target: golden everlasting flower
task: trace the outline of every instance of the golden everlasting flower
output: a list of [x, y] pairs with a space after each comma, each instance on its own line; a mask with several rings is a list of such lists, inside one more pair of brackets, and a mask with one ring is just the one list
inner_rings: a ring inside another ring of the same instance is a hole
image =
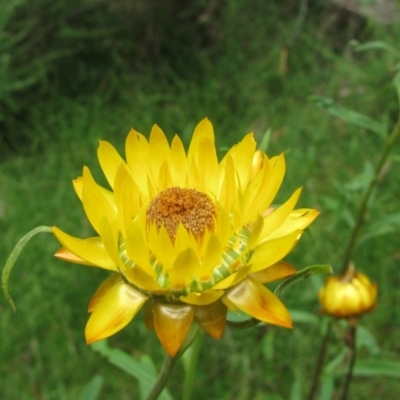
[[352, 267], [342, 276], [333, 276], [326, 279], [324, 286], [320, 289], [319, 298], [324, 312], [338, 318], [350, 318], [357, 317], [374, 309], [376, 305], [377, 292], [377, 288], [376, 284], [371, 282], [367, 276], [363, 274], [355, 272], [354, 267]]
[[90, 316], [85, 331], [87, 344], [108, 337], [124, 328], [130, 322], [145, 303], [144, 314], [147, 327], [154, 330], [168, 354], [173, 356], [179, 349], [194, 319], [213, 338], [222, 338], [226, 321], [227, 309], [240, 310], [264, 322], [285, 327], [292, 327], [290, 315], [280, 300], [262, 284], [292, 275], [296, 272], [291, 265], [281, 261], [297, 243], [303, 231], [319, 214], [313, 209], [294, 209], [300, 194], [300, 188], [282, 205], [274, 210], [270, 207], [284, 177], [285, 165], [283, 154], [269, 159], [264, 153], [258, 150], [252, 134], [248, 134], [241, 142], [229, 150], [222, 161], [218, 163], [212, 124], [206, 118], [196, 126], [187, 155], [179, 137], [175, 135], [170, 146], [161, 129], [155, 125], [152, 129], [149, 140], [132, 129], [126, 140], [126, 162], [108, 142], [101, 141], [98, 151], [99, 162], [112, 190], [101, 187], [94, 180], [88, 168], [84, 167], [82, 176], [74, 181], [74, 188], [83, 205], [86, 215], [98, 236], [84, 239], [75, 238], [53, 226], [52, 231], [63, 247], [55, 255], [68, 262], [103, 268], [114, 272], [98, 289], [89, 303]]

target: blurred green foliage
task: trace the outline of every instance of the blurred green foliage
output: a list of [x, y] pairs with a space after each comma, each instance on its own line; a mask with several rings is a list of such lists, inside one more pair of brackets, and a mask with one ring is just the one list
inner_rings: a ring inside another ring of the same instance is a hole
[[[277, 201], [282, 201], [298, 186], [305, 185], [300, 205], [321, 209], [322, 214], [288, 260], [299, 269], [317, 263], [327, 263], [338, 269], [362, 190], [362, 173], [366, 177], [381, 145], [380, 138], [362, 127], [351, 126], [338, 116], [329, 116], [309, 101], [310, 96], [335, 99], [338, 107], [351, 109], [378, 121], [378, 126], [392, 126], [398, 111], [396, 94], [391, 84], [395, 59], [391, 54], [377, 50], [354, 54], [348, 44], [349, 40], [379, 40], [395, 46], [400, 42], [400, 26], [380, 23], [324, 2], [311, 2], [301, 32], [289, 48], [287, 75], [277, 73], [281, 51], [285, 47], [298, 17], [300, 2], [293, 0], [280, 2], [233, 0], [106, 1], [102, 0], [0, 0], [0, 232], [0, 260], [5, 260], [18, 239], [35, 226], [56, 224], [75, 236], [90, 236], [92, 232], [72, 188], [71, 180], [79, 176], [85, 163], [93, 170], [97, 180], [102, 180], [96, 157], [98, 139], [109, 140], [122, 152], [125, 137], [131, 126], [147, 135], [153, 123], [159, 124], [170, 137], [178, 131], [187, 143], [195, 124], [206, 115], [214, 124], [219, 149], [231, 145], [251, 130], [258, 138], [271, 127], [268, 154], [286, 152], [287, 176]], [[77, 399], [97, 373], [104, 378], [99, 399], [134, 399], [138, 384], [104, 361], [84, 343], [85, 308], [93, 292], [105, 276], [103, 271], [60, 263], [50, 256], [58, 248], [54, 240], [35, 240], [28, 245], [11, 276], [10, 290], [19, 311], [14, 315], [4, 297], [0, 302], [0, 370], [3, 397], [8, 400], [55, 399]], [[318, 317], [317, 290], [323, 278], [315, 277], [288, 290], [283, 299], [294, 311], [294, 331], [263, 327], [242, 331], [227, 330], [220, 343], [205, 337], [193, 399], [237, 400], [294, 399], [307, 392], [321, 331], [312, 316]], [[380, 293], [378, 310], [362, 320], [386, 359], [399, 360], [400, 311], [395, 305], [400, 303], [399, 236], [397, 228], [386, 232], [357, 249], [354, 263], [378, 283]], [[399, 158], [397, 149], [372, 206], [365, 235], [390, 214], [398, 218], [400, 185], [396, 172]], [[140, 358], [146, 352], [160, 365], [163, 353], [152, 333], [148, 333], [139, 315], [131, 325], [110, 340], [110, 344]], [[395, 398], [400, 389], [398, 378], [355, 378], [349, 398]], [[169, 386], [171, 393], [180, 393], [183, 367], [179, 365]], [[328, 360], [335, 360], [342, 347], [338, 344], [331, 347]], [[360, 349], [361, 356], [373, 357], [376, 345]], [[340, 380], [326, 379], [326, 392]], [[95, 392], [102, 383], [95, 381]]]

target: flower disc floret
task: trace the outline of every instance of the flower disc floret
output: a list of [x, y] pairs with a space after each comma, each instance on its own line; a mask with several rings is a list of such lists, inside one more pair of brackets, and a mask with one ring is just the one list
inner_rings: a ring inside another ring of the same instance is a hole
[[98, 151], [98, 158], [111, 190], [97, 184], [88, 168], [84, 167], [82, 176], [74, 181], [74, 187], [86, 214], [97, 235], [86, 239], [75, 238], [53, 226], [53, 233], [63, 246], [56, 253], [57, 257], [69, 262], [106, 269], [112, 272], [95, 293], [89, 304], [90, 317], [85, 332], [87, 342], [91, 343], [112, 335], [125, 327], [143, 306], [146, 326], [155, 331], [168, 354], [173, 355], [178, 351], [193, 320], [214, 338], [221, 338], [225, 328], [227, 310], [240, 310], [264, 322], [284, 327], [292, 327], [289, 312], [283, 304], [264, 284], [293, 275], [296, 269], [282, 260], [296, 245], [305, 229], [319, 215], [316, 210], [304, 208], [294, 209], [302, 189], [297, 189], [287, 201], [277, 208], [271, 206], [285, 175], [285, 164], [283, 155], [270, 158], [256, 147], [253, 135], [249, 133], [219, 161], [215, 147], [213, 126], [206, 118], [196, 126], [187, 153], [178, 135], [170, 143], [158, 125], [153, 127], [148, 140], [133, 129], [126, 139], [125, 161], [110, 143], [102, 141]]
[[180, 223], [199, 241], [203, 238], [206, 230], [213, 231], [214, 227], [214, 221], [216, 214], [215, 207], [209, 196], [194, 189], [174, 187], [165, 190], [160, 193], [151, 201], [146, 213], [147, 221], [148, 224], [154, 223], [159, 230], [163, 225], [174, 242]]

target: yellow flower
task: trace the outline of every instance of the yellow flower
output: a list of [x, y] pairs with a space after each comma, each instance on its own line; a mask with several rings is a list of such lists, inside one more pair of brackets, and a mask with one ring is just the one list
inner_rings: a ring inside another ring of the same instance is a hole
[[111, 336], [129, 323], [145, 303], [144, 314], [147, 327], [155, 331], [166, 351], [172, 356], [179, 350], [193, 320], [214, 338], [222, 338], [226, 321], [227, 309], [240, 310], [264, 322], [285, 327], [292, 327], [290, 315], [279, 299], [262, 284], [284, 278], [295, 273], [294, 268], [282, 260], [298, 242], [304, 229], [317, 217], [318, 211], [311, 209], [294, 209], [300, 194], [300, 188], [282, 205], [275, 210], [270, 207], [284, 177], [285, 164], [283, 155], [270, 158], [257, 149], [252, 134], [248, 134], [241, 142], [229, 150], [222, 161], [218, 163], [212, 124], [206, 118], [196, 126], [187, 154], [179, 137], [175, 136], [170, 145], [161, 129], [155, 125], [152, 129], [149, 140], [132, 129], [126, 140], [126, 162], [108, 142], [102, 141], [98, 150], [99, 162], [112, 190], [101, 187], [94, 180], [88, 168], [84, 167], [82, 176], [74, 181], [74, 188], [83, 205], [86, 215], [98, 236], [84, 239], [75, 238], [53, 226], [52, 231], [63, 247], [55, 255], [69, 262], [108, 269], [114, 273], [98, 288], [89, 305], [90, 316], [85, 333], [88, 344]]
[[367, 276], [363, 274], [355, 272], [354, 267], [350, 267], [348, 271], [342, 276], [335, 276], [327, 278], [324, 285], [320, 290], [319, 297], [324, 312], [338, 318], [348, 318], [357, 317], [374, 309], [376, 305], [377, 291], [376, 284], [371, 282]]

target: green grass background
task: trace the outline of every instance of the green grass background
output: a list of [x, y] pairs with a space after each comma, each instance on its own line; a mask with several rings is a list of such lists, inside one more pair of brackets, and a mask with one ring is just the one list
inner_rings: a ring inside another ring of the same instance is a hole
[[[298, 268], [326, 262], [338, 271], [361, 192], [353, 187], [366, 162], [376, 162], [382, 142], [375, 134], [331, 117], [309, 100], [312, 95], [331, 97], [342, 106], [354, 109], [393, 126], [398, 113], [397, 99], [391, 83], [395, 58], [383, 52], [353, 53], [347, 44], [351, 40], [382, 40], [396, 47], [400, 41], [400, 23], [387, 25], [322, 2], [311, 4], [301, 31], [289, 50], [288, 74], [278, 75], [279, 56], [294, 27], [301, 3], [294, 1], [275, 2], [234, 0], [178, 2], [107, 2], [38, 0], [34, 2], [22, 1], [0, 2], [0, 263], [4, 262], [18, 239], [37, 225], [55, 225], [76, 236], [85, 237], [92, 232], [70, 182], [81, 174], [83, 164], [89, 166], [99, 180], [103, 179], [95, 156], [99, 139], [111, 141], [122, 152], [125, 138], [131, 127], [147, 135], [155, 122], [171, 137], [178, 132], [187, 145], [196, 122], [207, 116], [214, 124], [218, 149], [231, 146], [252, 130], [259, 140], [268, 127], [272, 129], [268, 155], [286, 153], [287, 175], [276, 202], [284, 201], [297, 186], [304, 186], [300, 206], [319, 208], [322, 213], [288, 259]], [[37, 236], [24, 250], [11, 276], [9, 288], [19, 310], [15, 315], [3, 297], [0, 301], [0, 396], [7, 400], [44, 399], [76, 399], [95, 373], [106, 378], [100, 399], [138, 399], [137, 383], [102, 359], [85, 344], [83, 332], [87, 318], [86, 309], [90, 297], [107, 274], [103, 271], [60, 262], [51, 257], [58, 247], [52, 235]], [[206, 336], [200, 355], [193, 399], [242, 400], [302, 399], [309, 388], [320, 338], [320, 327], [299, 321], [291, 331], [266, 326], [238, 332], [228, 328], [220, 343]], [[379, 301], [376, 311], [361, 321], [376, 338], [382, 358], [400, 361], [400, 268], [399, 231], [394, 229], [390, 234], [376, 238], [357, 248], [353, 258], [357, 266], [379, 284]], [[125, 329], [110, 339], [110, 344], [137, 356], [148, 352], [160, 367], [163, 356], [161, 346], [139, 316]], [[399, 212], [400, 182], [393, 161], [371, 206], [367, 223], [374, 223], [389, 214]], [[395, 398], [400, 391], [400, 383], [395, 377], [354, 378], [350, 399]], [[319, 276], [289, 290], [283, 300], [292, 309], [319, 314], [317, 291], [323, 280]], [[179, 364], [168, 387], [180, 398], [183, 369]], [[338, 338], [329, 349], [330, 360], [341, 348]], [[362, 349], [359, 357], [369, 356], [368, 349]], [[393, 152], [400, 153], [398, 143]], [[292, 391], [294, 382], [300, 389]]]

